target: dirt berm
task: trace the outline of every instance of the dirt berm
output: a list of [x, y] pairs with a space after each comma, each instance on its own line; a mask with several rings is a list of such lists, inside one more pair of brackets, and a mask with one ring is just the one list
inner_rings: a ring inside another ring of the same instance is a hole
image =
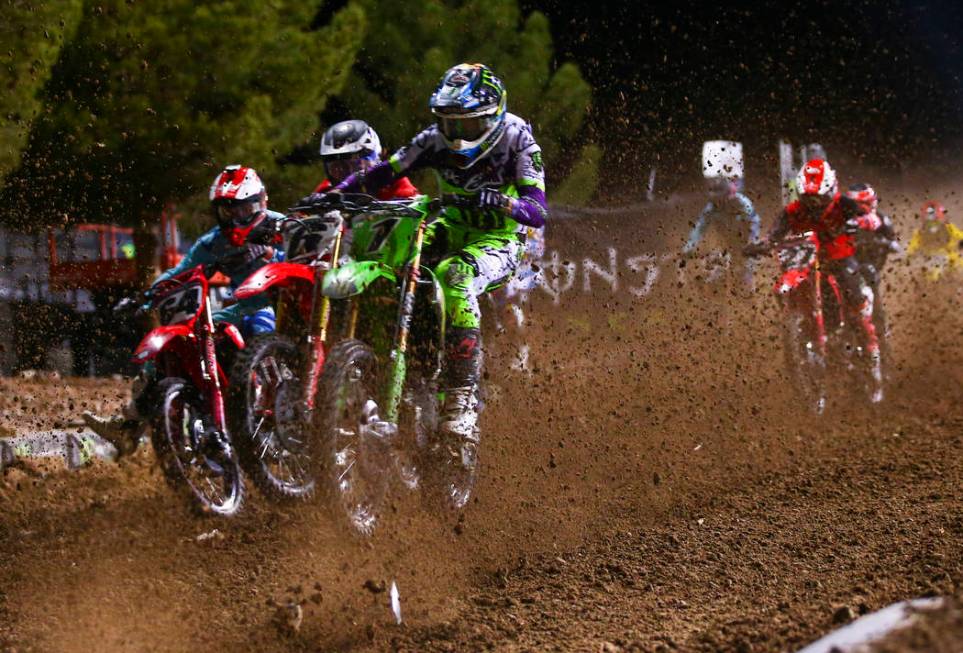
[[[659, 258], [678, 245], [686, 219], [701, 207], [682, 203], [633, 215], [559, 223], [549, 247], [560, 251], [551, 270], [558, 299], [538, 290], [527, 306], [531, 375], [507, 371], [516, 335], [490, 333], [482, 473], [476, 497], [461, 520], [422, 512], [416, 500], [402, 497], [370, 543], [344, 537], [321, 504], [275, 506], [255, 497], [243, 517], [228, 522], [196, 518], [163, 483], [148, 451], [119, 466], [100, 465], [74, 474], [11, 470], [0, 488], [0, 650], [32, 651], [607, 650], [792, 651], [858, 614], [910, 596], [954, 592], [961, 582], [961, 427], [961, 316], [957, 286], [924, 284], [912, 266], [893, 265], [888, 293], [893, 351], [887, 402], [871, 409], [846, 394], [817, 419], [792, 394], [782, 364], [779, 315], [767, 290], [775, 271], [768, 263], [759, 272], [761, 292], [746, 298], [737, 284], [707, 283], [699, 264]], [[19, 381], [5, 384], [4, 393], [34, 398], [5, 406], [6, 426], [27, 431], [34, 410], [71, 413], [67, 401], [115, 399], [122, 385]], [[404, 625], [395, 626], [386, 589], [395, 580], [400, 591]], [[296, 631], [284, 625], [287, 603], [299, 603], [304, 617]]]

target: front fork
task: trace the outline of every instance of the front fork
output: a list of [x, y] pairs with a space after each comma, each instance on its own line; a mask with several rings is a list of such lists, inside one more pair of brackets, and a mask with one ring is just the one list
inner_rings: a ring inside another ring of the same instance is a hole
[[398, 422], [402, 395], [406, 379], [406, 356], [417, 287], [420, 276], [421, 259], [427, 220], [420, 220], [413, 244], [414, 254], [409, 264], [407, 277], [403, 287], [394, 341], [395, 345], [390, 354], [391, 366], [385, 400], [385, 419], [394, 423]]
[[[327, 271], [318, 266], [315, 271], [314, 293], [312, 303], [310, 330], [307, 337], [308, 351], [302, 376], [307, 381], [304, 385], [303, 405], [307, 411], [312, 411], [315, 406], [318, 387], [326, 356], [325, 348], [331, 309], [330, 298], [322, 293], [323, 277]], [[336, 269], [338, 265], [342, 235], [342, 229], [339, 229], [332, 249], [330, 270]]]
[[814, 287], [813, 294], [814, 300], [812, 313], [815, 330], [815, 343], [817, 353], [824, 362], [826, 358], [827, 335], [825, 325], [825, 318], [823, 306], [822, 281], [822, 275], [818, 260], [814, 264], [812, 279]]
[[223, 392], [219, 376], [215, 345], [215, 332], [210, 305], [205, 302], [204, 317], [202, 328], [203, 355], [201, 359], [201, 366], [202, 378], [208, 383], [210, 399], [210, 407], [216, 429], [225, 436], [228, 432]]

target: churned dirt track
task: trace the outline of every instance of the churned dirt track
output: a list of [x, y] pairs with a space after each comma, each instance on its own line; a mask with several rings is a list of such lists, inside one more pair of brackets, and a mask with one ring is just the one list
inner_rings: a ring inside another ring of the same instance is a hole
[[[767, 296], [746, 303], [721, 290], [691, 284], [642, 299], [613, 294], [567, 298], [560, 307], [536, 299], [531, 378], [492, 373], [485, 421], [484, 468], [477, 498], [460, 523], [424, 513], [405, 498], [370, 544], [346, 540], [318, 504], [276, 507], [254, 498], [246, 515], [230, 523], [196, 519], [163, 483], [147, 452], [126, 464], [40, 478], [14, 469], [0, 488], [0, 650], [34, 651], [341, 650], [618, 650], [793, 650], [834, 626], [832, 622], [910, 595], [952, 591], [960, 583], [961, 438], [960, 312], [954, 291], [920, 301], [908, 270], [891, 292], [894, 323], [893, 402], [881, 411], [835, 405], [821, 421], [805, 415], [786, 390], [775, 313]], [[304, 619], [297, 634], [276, 626], [276, 604], [301, 603]], [[400, 588], [406, 625], [394, 627], [383, 588], [394, 579]], [[118, 384], [86, 388], [92, 398], [115, 399]], [[497, 370], [505, 351], [494, 338], [488, 369]], [[66, 400], [56, 382], [47, 394], [54, 409]]]

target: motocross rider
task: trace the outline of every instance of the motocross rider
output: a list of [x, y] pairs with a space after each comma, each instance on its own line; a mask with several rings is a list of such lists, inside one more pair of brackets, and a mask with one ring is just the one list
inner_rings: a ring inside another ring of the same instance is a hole
[[857, 322], [863, 331], [866, 350], [871, 356], [872, 396], [873, 403], [881, 401], [883, 397], [879, 341], [873, 317], [874, 301], [873, 290], [863, 277], [860, 264], [856, 256], [857, 248], [856, 234], [861, 230], [876, 230], [879, 220], [869, 215], [857, 201], [839, 192], [836, 173], [826, 161], [814, 158], [804, 165], [797, 174], [796, 185], [800, 192], [799, 198], [785, 207], [771, 228], [762, 247], [778, 242], [792, 233], [797, 234], [814, 231], [820, 241], [820, 259], [823, 270], [835, 276], [839, 284], [846, 310]]
[[[750, 199], [742, 193], [743, 183], [741, 178], [712, 177], [708, 179], [709, 201], [700, 214], [682, 250], [682, 254], [687, 256], [693, 254], [702, 239], [709, 224], [723, 224], [731, 236], [737, 238], [744, 237], [748, 245], [757, 242], [760, 234], [760, 219]], [[755, 260], [746, 256], [743, 281], [747, 288], [752, 289]], [[742, 244], [732, 251], [742, 252]], [[747, 229], [740, 229], [740, 223], [745, 223]]]
[[[152, 286], [200, 265], [213, 264], [229, 278], [231, 289], [236, 288], [255, 271], [267, 263], [281, 260], [283, 255], [271, 246], [257, 243], [264, 235], [272, 233], [274, 221], [282, 219], [283, 214], [267, 210], [268, 196], [264, 185], [253, 168], [231, 164], [215, 178], [209, 193], [210, 205], [217, 224], [198, 239], [179, 263], [159, 276]], [[140, 432], [147, 413], [150, 391], [156, 381], [154, 367], [145, 365], [132, 386], [132, 398], [119, 416], [102, 418], [85, 411], [83, 417], [88, 427], [116, 446], [120, 457], [133, 452], [138, 445]], [[246, 337], [271, 332], [275, 330], [275, 313], [263, 294], [239, 302], [213, 313], [213, 320], [227, 322], [236, 325]]]
[[[912, 235], [907, 250], [908, 255], [920, 255], [937, 259], [945, 259], [948, 269], [953, 270], [963, 269], [963, 231], [947, 219], [945, 207], [937, 201], [931, 200], [924, 203], [921, 208], [920, 213], [923, 223]], [[935, 278], [939, 277], [941, 272], [939, 267], [930, 275]]]
[[336, 191], [376, 193], [409, 171], [428, 168], [436, 171], [442, 193], [464, 196], [473, 208], [449, 208], [426, 232], [426, 256], [439, 260], [434, 271], [444, 290], [448, 323], [446, 348], [445, 397], [439, 429], [450, 437], [464, 467], [473, 467], [478, 439], [478, 388], [481, 366], [479, 297], [491, 286], [509, 279], [516, 270], [525, 245], [527, 227], [543, 228], [547, 215], [542, 155], [528, 122], [506, 110], [507, 92], [502, 83], [486, 65], [462, 63], [446, 71], [428, 103], [436, 122], [414, 137], [408, 146], [401, 148], [386, 161], [348, 177], [336, 187]]
[[857, 219], [861, 228], [857, 242], [857, 257], [861, 265], [864, 278], [873, 290], [875, 298], [876, 310], [880, 311], [879, 293], [878, 289], [881, 272], [890, 254], [901, 252], [892, 218], [878, 210], [879, 199], [874, 189], [869, 184], [859, 183], [850, 186], [846, 193], [847, 197], [858, 203], [865, 213]]
[[859, 183], [850, 186], [845, 196], [856, 201], [866, 213], [856, 219], [861, 227], [857, 237], [857, 248], [856, 255], [861, 267], [863, 276], [873, 292], [874, 322], [884, 353], [888, 358], [886, 319], [880, 284], [881, 273], [890, 254], [902, 251], [890, 216], [878, 210], [879, 199], [874, 189], [869, 184]]
[[[379, 136], [367, 123], [361, 120], [348, 120], [334, 124], [324, 132], [320, 146], [320, 154], [324, 166], [326, 177], [315, 189], [314, 193], [325, 193], [354, 173], [366, 171], [382, 161], [382, 149]], [[417, 196], [419, 192], [406, 177], [401, 177], [379, 191], [378, 198], [383, 200], [409, 198]]]

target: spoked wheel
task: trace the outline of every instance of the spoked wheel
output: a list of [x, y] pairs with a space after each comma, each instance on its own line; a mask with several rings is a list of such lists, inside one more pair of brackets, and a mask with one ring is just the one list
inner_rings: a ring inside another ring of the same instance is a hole
[[386, 493], [393, 456], [392, 452], [397, 426], [380, 418], [378, 401], [380, 378], [376, 357], [371, 348], [356, 339], [340, 342], [331, 350], [324, 369], [320, 394], [324, 402], [319, 408], [322, 427], [319, 443], [325, 484], [340, 512], [346, 517], [349, 528], [358, 535], [369, 536], [375, 529]]
[[195, 388], [182, 379], [170, 378], [161, 382], [159, 392], [161, 403], [153, 430], [153, 444], [166, 478], [177, 489], [187, 488], [201, 513], [232, 516], [238, 512], [243, 502], [244, 492], [243, 478], [236, 454], [227, 435], [213, 428], [205, 405]]
[[786, 364], [791, 378], [802, 394], [802, 398], [813, 413], [820, 416], [824, 411], [826, 403], [825, 380], [825, 360], [818, 350], [818, 345], [806, 332], [802, 318], [791, 315], [787, 321], [787, 327], [785, 331], [784, 345], [786, 356]]
[[883, 364], [884, 360], [879, 349], [874, 353], [869, 351], [864, 345], [865, 337], [860, 326], [851, 323], [841, 337], [841, 351], [838, 359], [845, 362], [845, 372], [851, 381], [847, 386], [851, 388], [857, 389], [858, 399], [872, 405], [882, 402], [884, 395], [884, 381]]
[[309, 440], [311, 429], [302, 410], [302, 385], [298, 375], [300, 363], [297, 347], [289, 339], [276, 335], [270, 335], [256, 340], [238, 356], [234, 374], [235, 408], [241, 415], [238, 443], [242, 462], [262, 491], [277, 498], [305, 498], [312, 494], [315, 488], [314, 464]]

